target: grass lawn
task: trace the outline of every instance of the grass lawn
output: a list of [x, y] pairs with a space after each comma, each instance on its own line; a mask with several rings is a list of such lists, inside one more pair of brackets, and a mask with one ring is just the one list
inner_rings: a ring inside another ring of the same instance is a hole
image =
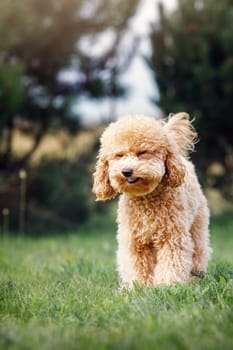
[[117, 274], [115, 270], [115, 252], [116, 248], [115, 235], [113, 225], [109, 230], [84, 228], [77, 232], [55, 237], [31, 238], [1, 238], [0, 243], [0, 349], [47, 349], [65, 350], [74, 349], [160, 349], [204, 349], [233, 349], [233, 217], [229, 215], [218, 219], [213, 220], [211, 229], [214, 252], [208, 273], [201, 281], [195, 277], [187, 284], [156, 288], [142, 288], [136, 287], [134, 291], [123, 293], [118, 292]]

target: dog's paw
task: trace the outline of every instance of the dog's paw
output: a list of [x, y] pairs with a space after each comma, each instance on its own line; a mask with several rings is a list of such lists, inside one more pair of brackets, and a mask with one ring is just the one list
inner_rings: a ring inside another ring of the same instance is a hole
[[203, 271], [192, 270], [191, 272], [191, 276], [201, 278], [199, 279], [203, 279], [205, 275], [205, 272]]

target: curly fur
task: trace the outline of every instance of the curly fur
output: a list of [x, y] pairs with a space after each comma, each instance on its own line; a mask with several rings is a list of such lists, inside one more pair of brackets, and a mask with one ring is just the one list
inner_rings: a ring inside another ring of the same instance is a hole
[[209, 212], [206, 201], [196, 176], [193, 165], [188, 159], [188, 152], [194, 149], [194, 144], [197, 138], [187, 113], [179, 113], [169, 117], [166, 122], [140, 115], [123, 117], [108, 126], [101, 138], [101, 144], [95, 171], [93, 190], [98, 200], [105, 200], [113, 198], [117, 193], [121, 193], [118, 210], [118, 232], [117, 239], [118, 243], [117, 260], [118, 271], [122, 287], [131, 288], [135, 282], [148, 286], [186, 281], [190, 276], [192, 270], [197, 272], [206, 271], [210, 254], [208, 226], [209, 222]]

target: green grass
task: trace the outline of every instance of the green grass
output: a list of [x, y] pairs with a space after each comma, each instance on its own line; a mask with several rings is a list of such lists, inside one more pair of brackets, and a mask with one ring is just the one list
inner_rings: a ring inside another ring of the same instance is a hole
[[32, 238], [5, 238], [0, 240], [0, 349], [40, 349], [44, 350], [77, 349], [186, 349], [190, 350], [233, 349], [233, 217], [227, 216], [215, 220], [212, 224], [212, 241], [214, 252], [208, 273], [202, 280], [194, 278], [185, 284], [158, 288], [141, 288], [136, 286], [134, 291], [122, 293], [118, 292], [117, 274], [115, 268], [115, 255], [116, 245], [113, 225], [107, 233], [102, 229], [83, 229], [78, 232], [56, 237]]

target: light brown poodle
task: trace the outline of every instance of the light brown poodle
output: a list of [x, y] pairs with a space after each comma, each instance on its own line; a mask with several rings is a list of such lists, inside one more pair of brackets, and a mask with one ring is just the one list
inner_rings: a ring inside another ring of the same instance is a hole
[[209, 222], [209, 211], [192, 163], [188, 159], [188, 152], [194, 149], [196, 135], [187, 113], [179, 113], [170, 117], [167, 122], [140, 115], [123, 117], [109, 125], [101, 137], [101, 145], [94, 175], [94, 183], [93, 190], [98, 200], [110, 199], [118, 193], [122, 193], [119, 200], [118, 217], [118, 240], [117, 263], [121, 286], [127, 288], [132, 288], [134, 282], [149, 286], [155, 286], [161, 284], [169, 284], [186, 281], [190, 276], [192, 271], [205, 272], [210, 255], [208, 226]]

